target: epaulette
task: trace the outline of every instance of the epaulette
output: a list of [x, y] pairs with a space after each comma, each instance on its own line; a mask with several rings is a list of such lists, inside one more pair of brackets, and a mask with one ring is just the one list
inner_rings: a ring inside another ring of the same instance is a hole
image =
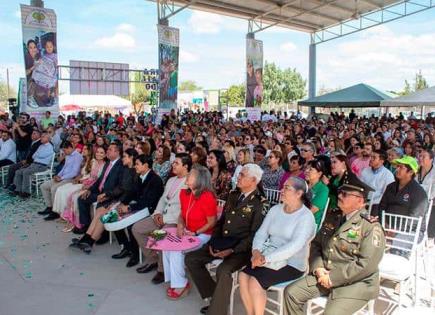
[[375, 217], [371, 216], [367, 213], [360, 213], [360, 217], [364, 219], [370, 223], [373, 224], [373, 223], [377, 223], [379, 222], [379, 218], [377, 216]]

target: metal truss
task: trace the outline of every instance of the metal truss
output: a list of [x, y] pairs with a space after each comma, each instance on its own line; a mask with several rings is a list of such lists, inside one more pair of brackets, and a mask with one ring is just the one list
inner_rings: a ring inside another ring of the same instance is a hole
[[358, 32], [376, 26], [389, 22], [424, 11], [435, 7], [435, 0], [404, 0], [404, 1], [380, 8], [374, 11], [356, 16], [352, 19], [347, 20], [330, 27], [325, 28], [311, 33], [311, 44], [318, 44]]
[[187, 8], [192, 4], [196, 2], [196, 0], [186, 1], [186, 4], [180, 7], [176, 7], [175, 2], [174, 0], [156, 0], [157, 3], [158, 19], [159, 24], [167, 24], [169, 18], [175, 15], [181, 11]]
[[134, 70], [126, 69], [111, 69], [99, 67], [77, 67], [58, 65], [59, 80], [74, 81], [102, 82], [125, 83], [142, 83], [150, 86], [150, 88], [157, 89], [159, 82], [159, 71], [155, 69]]

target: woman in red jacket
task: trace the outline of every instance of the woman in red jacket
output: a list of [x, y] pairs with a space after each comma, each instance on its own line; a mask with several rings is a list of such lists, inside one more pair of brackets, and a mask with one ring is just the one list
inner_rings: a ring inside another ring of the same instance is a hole
[[[201, 246], [209, 240], [217, 220], [217, 199], [212, 191], [211, 176], [207, 168], [199, 165], [194, 165], [186, 180], [186, 185], [188, 188], [180, 191], [180, 204], [181, 210], [177, 226], [177, 236], [180, 237], [187, 235], [197, 236], [201, 242]], [[163, 251], [163, 262], [165, 282], [170, 282], [170, 286], [167, 290], [167, 297], [173, 300], [177, 300], [188, 294], [190, 286], [185, 274], [184, 257], [184, 252], [180, 251]]]

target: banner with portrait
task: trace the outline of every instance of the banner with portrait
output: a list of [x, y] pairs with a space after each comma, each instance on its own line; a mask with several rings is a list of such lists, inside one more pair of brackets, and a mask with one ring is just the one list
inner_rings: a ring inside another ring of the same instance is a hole
[[22, 28], [23, 38], [23, 46], [26, 76], [27, 102], [22, 106], [21, 110], [38, 117], [42, 116], [45, 111], [50, 110], [55, 116], [59, 113], [58, 88], [58, 80], [57, 31], [56, 13], [51, 9], [21, 5]]
[[167, 109], [176, 109], [177, 105], [178, 83], [179, 44], [179, 29], [174, 28], [162, 25], [157, 25], [158, 29], [159, 49], [159, 89], [160, 93], [159, 100], [159, 107]]
[[263, 97], [263, 42], [259, 40], [251, 39], [248, 38], [246, 42], [246, 92], [245, 107], [257, 107], [261, 108]]

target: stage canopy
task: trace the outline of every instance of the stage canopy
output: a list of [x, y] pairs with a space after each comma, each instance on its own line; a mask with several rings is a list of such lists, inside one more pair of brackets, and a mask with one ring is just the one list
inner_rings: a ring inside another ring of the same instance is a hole
[[435, 86], [426, 89], [415, 92], [409, 95], [399, 97], [392, 99], [385, 100], [381, 102], [381, 106], [386, 107], [409, 107], [424, 106], [428, 106], [435, 107]]
[[313, 107], [344, 107], [348, 108], [357, 107], [379, 107], [381, 102], [382, 101], [391, 99], [391, 97], [384, 93], [368, 85], [362, 83], [356, 85], [316, 97], [297, 102], [299, 105]]
[[80, 111], [103, 110], [112, 112], [121, 111], [128, 111], [133, 107], [130, 101], [120, 97], [113, 95], [60, 95], [59, 99], [60, 111], [65, 112], [69, 111], [74, 112]]
[[[376, 11], [388, 6], [403, 2], [396, 0], [366, 0], [362, 1], [346, 0], [291, 0], [287, 1], [281, 0], [190, 0], [175, 0], [166, 2], [169, 7], [172, 4], [181, 7], [185, 6], [193, 9], [250, 20], [252, 19], [262, 24], [279, 26], [310, 33], [333, 26], [347, 20], [357, 19], [362, 15], [366, 13]], [[159, 0], [150, 0], [157, 2]]]

